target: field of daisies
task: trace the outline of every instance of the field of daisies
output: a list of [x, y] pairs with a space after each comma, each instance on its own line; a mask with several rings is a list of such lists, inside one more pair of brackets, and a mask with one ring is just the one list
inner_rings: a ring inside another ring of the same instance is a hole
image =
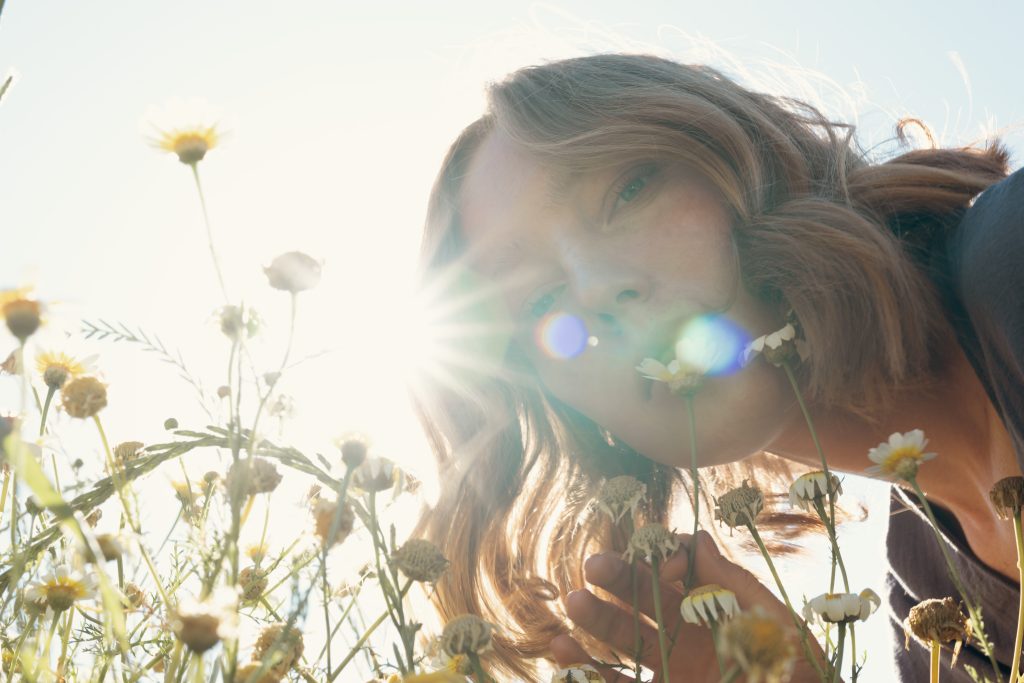
[[[199, 425], [165, 420], [162, 439], [148, 444], [107, 432], [106, 416], [115, 410], [101, 360], [75, 352], [74, 337], [145, 348], [199, 388], [184, 362], [154, 337], [126, 325], [81, 320], [65, 347], [36, 343], [60, 314], [29, 287], [15, 283], [0, 292], [1, 340], [13, 349], [0, 365], [0, 377], [19, 399], [0, 413], [0, 681], [273, 683], [283, 681], [421, 683], [482, 683], [501, 680], [494, 645], [503, 637], [501, 626], [467, 613], [440, 624], [428, 601], [455, 559], [426, 538], [399, 538], [394, 520], [418, 495], [419, 482], [376, 451], [367, 435], [343, 434], [328, 453], [308, 453], [273, 437], [272, 421], [286, 418], [290, 401], [277, 388], [293, 365], [293, 335], [304, 297], [320, 283], [323, 263], [313, 255], [288, 250], [262, 266], [266, 285], [287, 302], [288, 315], [274, 324], [288, 333], [277, 362], [257, 367], [248, 345], [267, 322], [242, 302], [230, 299], [207, 212], [202, 177], [204, 160], [223, 134], [214, 122], [193, 120], [154, 131], [149, 144], [177, 161], [193, 187], [210, 250], [199, 259], [215, 273], [223, 303], [215, 312], [227, 380], [215, 392], [221, 410]], [[785, 619], [743, 604], [731, 590], [686, 572], [672, 598], [661, 594], [658, 581], [647, 581], [654, 595], [640, 595], [635, 580], [630, 601], [636, 638], [612, 661], [583, 661], [543, 674], [551, 682], [634, 681], [669, 683], [680, 666], [670, 663], [680, 625], [707, 630], [713, 644], [715, 669], [722, 681], [787, 681], [795, 670], [822, 682], [868, 680], [855, 629], [875, 614], [881, 599], [871, 587], [850, 585], [837, 530], [842, 483], [819, 448], [822, 469], [802, 474], [788, 489], [788, 503], [820, 521], [829, 564], [819, 592], [794, 603], [757, 524], [768, 493], [746, 480], [703, 507], [694, 440], [690, 476], [694, 539], [704, 518], [751, 541], [787, 610]], [[654, 572], [681, 556], [694, 568], [699, 543], [683, 543], [675, 530], [652, 521], [646, 484], [626, 475], [605, 481], [588, 508], [591, 522], [613, 527], [623, 540], [631, 576]], [[977, 605], [946, 556], [959, 595], [930, 597], [913, 609], [905, 629], [932, 652], [931, 680], [937, 681], [966, 641], [994, 658]], [[893, 436], [866, 455], [874, 462], [872, 473], [899, 482], [916, 494], [925, 513], [935, 522], [915, 475], [933, 457], [919, 429]], [[800, 398], [794, 371], [804, 352], [798, 323], [792, 323], [748, 346], [747, 360], [758, 354], [787, 374]], [[684, 397], [690, 422], [703, 371], [680, 360], [645, 360], [636, 371]], [[996, 509], [1015, 526], [1020, 549], [1024, 478], [999, 481], [991, 495]], [[302, 483], [301, 510], [287, 509], [288, 536], [272, 533], [273, 500], [285, 476]], [[174, 501], [159, 532], [149, 527], [147, 481], [169, 481]], [[66, 429], [92, 446], [72, 451], [61, 438]], [[358, 557], [357, 571], [341, 572], [335, 559]], [[209, 468], [199, 477], [182, 463], [200, 458]], [[99, 464], [83, 462], [78, 451], [98, 454]], [[10, 87], [10, 77], [0, 85], [0, 99]]]

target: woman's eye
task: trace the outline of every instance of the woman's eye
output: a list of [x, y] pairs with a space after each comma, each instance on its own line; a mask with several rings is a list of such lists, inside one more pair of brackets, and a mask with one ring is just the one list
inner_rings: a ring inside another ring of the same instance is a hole
[[645, 189], [657, 170], [655, 166], [651, 165], [646, 165], [636, 170], [628, 176], [618, 189], [613, 208], [617, 208], [623, 204], [631, 202]]
[[527, 302], [524, 307], [528, 315], [535, 319], [539, 319], [550, 313], [555, 307], [563, 287], [559, 287], [549, 291], [538, 297]]

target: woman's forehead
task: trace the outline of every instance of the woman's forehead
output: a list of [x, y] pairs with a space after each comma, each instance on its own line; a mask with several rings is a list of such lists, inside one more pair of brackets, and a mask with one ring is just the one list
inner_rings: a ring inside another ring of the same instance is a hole
[[474, 155], [462, 184], [459, 199], [460, 225], [470, 259], [482, 265], [490, 264], [498, 257], [536, 241], [556, 213], [564, 208], [577, 176], [542, 163], [501, 132], [496, 131], [489, 134]]

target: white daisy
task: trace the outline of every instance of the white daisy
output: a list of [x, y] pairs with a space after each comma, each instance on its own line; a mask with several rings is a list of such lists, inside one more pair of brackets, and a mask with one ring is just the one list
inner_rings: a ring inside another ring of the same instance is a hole
[[810, 622], [816, 618], [823, 622], [835, 624], [857, 621], [864, 621], [880, 606], [880, 598], [872, 589], [864, 589], [860, 594], [848, 593], [824, 593], [805, 603], [803, 611], [805, 619]]
[[711, 626], [711, 622], [718, 622], [732, 617], [739, 613], [740, 608], [734, 593], [716, 584], [708, 584], [694, 589], [683, 600], [680, 607], [681, 616], [688, 623]]
[[888, 440], [871, 449], [868, 454], [869, 459], [877, 464], [866, 469], [865, 473], [872, 476], [878, 476], [891, 480], [899, 479], [910, 480], [916, 475], [920, 463], [936, 458], [936, 453], [925, 453], [924, 449], [928, 442], [922, 430], [916, 429], [906, 433], [892, 433]]
[[702, 377], [702, 373], [694, 367], [684, 363], [677, 359], [673, 359], [666, 365], [652, 358], [644, 358], [635, 369], [644, 377], [655, 381], [667, 383], [672, 392], [678, 392], [685, 389], [693, 390], [697, 388]]
[[831, 484], [827, 485], [824, 471], [816, 470], [801, 475], [791, 486], [789, 490], [789, 498], [792, 507], [799, 508], [809, 512], [814, 510], [817, 502], [826, 500], [829, 492], [839, 495], [843, 493], [840, 481], [836, 475], [830, 473]]

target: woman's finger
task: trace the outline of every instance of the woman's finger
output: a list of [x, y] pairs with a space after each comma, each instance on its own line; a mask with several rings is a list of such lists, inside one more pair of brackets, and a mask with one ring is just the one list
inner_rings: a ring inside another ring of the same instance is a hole
[[[745, 609], [759, 605], [780, 619], [790, 619], [789, 611], [781, 601], [752, 573], [722, 555], [710, 534], [701, 529], [696, 536], [695, 586], [711, 583], [718, 584], [734, 592], [741, 607]], [[660, 570], [662, 581], [679, 582], [686, 580], [689, 563], [689, 548], [693, 537], [688, 534], [679, 534], [680, 548], [677, 554], [667, 560]]]
[[[632, 612], [597, 597], [587, 590], [579, 590], [568, 594], [566, 601], [566, 610], [569, 617], [582, 628], [618, 652], [631, 656], [635, 650], [635, 624]], [[703, 648], [710, 653], [712, 644], [709, 630], [682, 623], [673, 657], [682, 656], [684, 652], [693, 653]], [[660, 668], [657, 630], [642, 620], [639, 625], [639, 633], [643, 648], [639, 661], [650, 669]], [[670, 636], [674, 629], [665, 629]]]
[[[584, 564], [584, 575], [588, 582], [603, 589], [628, 605], [633, 604], [633, 579], [631, 573], [631, 565], [615, 553], [601, 553], [589, 557]], [[636, 562], [637, 587], [636, 591], [637, 605], [642, 613], [654, 620], [655, 616], [651, 568], [644, 563]], [[680, 617], [679, 609], [682, 597], [676, 586], [663, 580], [660, 586], [660, 592], [662, 600], [662, 610], [667, 629], [671, 633]]]
[[599, 664], [596, 660], [593, 660], [577, 641], [568, 635], [558, 635], [550, 643], [551, 652], [560, 668], [566, 668], [581, 664], [588, 664], [594, 667], [604, 678], [607, 683], [635, 683], [635, 679], [611, 667]]

